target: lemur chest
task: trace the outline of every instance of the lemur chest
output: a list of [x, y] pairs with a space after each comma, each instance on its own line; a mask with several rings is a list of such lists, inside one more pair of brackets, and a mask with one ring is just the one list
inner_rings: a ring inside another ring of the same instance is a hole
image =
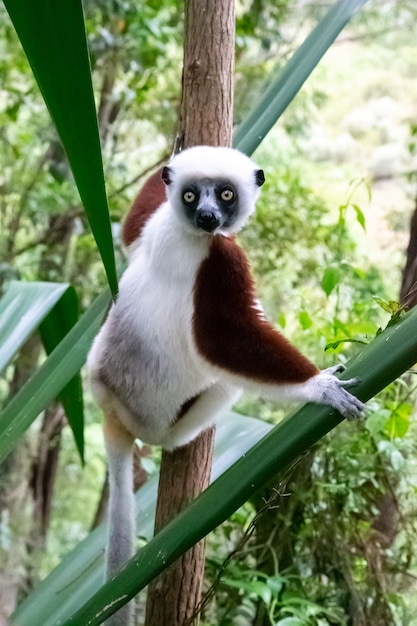
[[137, 288], [137, 298], [135, 310], [130, 309], [127, 313], [131, 318], [133, 334], [144, 342], [156, 353], [162, 356], [170, 354], [184, 354], [189, 352], [192, 345], [192, 321], [194, 313], [193, 296], [193, 286], [190, 280], [181, 285], [178, 281], [174, 283], [146, 275], [139, 278]]
[[194, 286], [200, 262], [191, 255], [187, 258], [178, 259], [177, 250], [172, 254], [162, 248], [159, 263], [147, 253], [146, 248], [140, 252], [126, 271], [120, 284], [120, 295], [114, 312], [119, 321], [129, 331], [131, 346], [140, 346], [141, 353], [148, 363], [152, 364], [151, 370], [154, 377], [163, 380], [168, 377], [171, 381], [182, 377], [183, 373], [191, 368], [197, 374], [201, 360], [196, 349], [193, 336], [194, 296]]

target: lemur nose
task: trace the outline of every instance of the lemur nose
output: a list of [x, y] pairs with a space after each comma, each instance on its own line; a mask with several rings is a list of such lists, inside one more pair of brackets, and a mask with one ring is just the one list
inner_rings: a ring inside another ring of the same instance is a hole
[[214, 231], [220, 224], [220, 220], [218, 216], [217, 216], [211, 211], [199, 211], [196, 216], [196, 225], [203, 230], [210, 233]]

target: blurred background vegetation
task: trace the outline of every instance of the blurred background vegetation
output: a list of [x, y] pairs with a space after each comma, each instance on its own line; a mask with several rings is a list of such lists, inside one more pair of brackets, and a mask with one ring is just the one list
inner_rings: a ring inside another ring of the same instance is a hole
[[[399, 300], [411, 218], [416, 203], [417, 69], [417, 9], [410, 0], [373, 0], [345, 29], [253, 158], [265, 169], [267, 180], [255, 215], [240, 240], [249, 254], [268, 316], [313, 360], [323, 367], [346, 359], [360, 343], [368, 343], [388, 321]], [[215, 585], [202, 617], [206, 625], [235, 626], [416, 625], [417, 557], [413, 548], [416, 535], [415, 377], [412, 371], [369, 403], [368, 419], [362, 424], [343, 424], [209, 537], [206, 586]], [[75, 286], [84, 309], [107, 283], [65, 156], [7, 13], [0, 5], [0, 285], [11, 279], [68, 282]], [[170, 155], [175, 130], [181, 79], [182, 49], [182, 6], [172, 1], [85, 0], [85, 13], [117, 260], [121, 264], [120, 223], [147, 172]], [[86, 466], [82, 468], [60, 406], [51, 407], [3, 467], [0, 479], [0, 614], [9, 612], [87, 533], [100, 516], [99, 504], [106, 472], [99, 413], [86, 393]], [[267, 75], [284, 64], [327, 7], [325, 3], [304, 0], [238, 1], [235, 119], [239, 124], [262, 90]], [[4, 403], [25, 381], [43, 356], [37, 335], [28, 342], [0, 378], [0, 402]], [[275, 405], [245, 395], [237, 411], [276, 423], [285, 413]], [[158, 469], [158, 450], [141, 461], [149, 475]]]

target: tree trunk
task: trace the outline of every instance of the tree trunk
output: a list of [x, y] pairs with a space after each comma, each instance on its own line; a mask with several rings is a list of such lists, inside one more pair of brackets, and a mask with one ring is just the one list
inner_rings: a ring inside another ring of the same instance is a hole
[[400, 301], [408, 310], [417, 304], [417, 199], [414, 212], [411, 219], [410, 228], [410, 235], [409, 244], [407, 250], [406, 263], [403, 271], [401, 288], [400, 289]]
[[235, 23], [234, 2], [230, 0], [188, 0], [185, 5], [184, 65], [183, 74], [183, 89], [180, 116], [180, 136], [184, 147], [199, 145], [230, 146], [232, 141], [233, 113], [234, 45]]
[[[31, 526], [32, 512], [32, 503], [29, 497], [29, 489], [28, 478], [30, 466], [30, 451], [26, 442], [21, 442], [17, 448], [7, 457], [2, 466], [0, 477], [0, 519], [2, 527], [2, 533], [5, 539], [0, 546], [0, 626], [6, 626], [8, 616], [15, 610], [18, 598], [25, 586], [27, 551], [26, 539]], [[28, 340], [21, 350], [16, 360], [14, 372], [9, 391], [10, 397], [25, 383], [31, 374], [39, 356], [40, 348], [39, 338], [35, 335]]]
[[[201, 598], [204, 564], [205, 541], [201, 541], [179, 559], [149, 586], [145, 626], [159, 626], [165, 624], [175, 626], [198, 623], [198, 616], [194, 617], [197, 606]], [[155, 526], [155, 533], [178, 513], [209, 484], [212, 460], [212, 443], [215, 429], [209, 429], [191, 444], [170, 452], [163, 451], [159, 484]]]
[[30, 485], [33, 494], [34, 508], [34, 526], [31, 540], [32, 544], [29, 549], [43, 548], [50, 520], [53, 492], [59, 456], [62, 430], [65, 423], [65, 416], [62, 406], [58, 404], [54, 404], [45, 411], [39, 438], [37, 454], [32, 463]]
[[[187, 0], [185, 7], [185, 24], [183, 90], [180, 117], [180, 145], [185, 148], [198, 145], [230, 146], [232, 135], [233, 100], [234, 39], [235, 26], [234, 0]], [[149, 585], [145, 626], [198, 624], [199, 618], [195, 615], [201, 596], [204, 567], [204, 542], [200, 542]], [[190, 444], [171, 453], [163, 452], [155, 526], [155, 533], [159, 530], [207, 486], [210, 481], [214, 427], [207, 430]]]

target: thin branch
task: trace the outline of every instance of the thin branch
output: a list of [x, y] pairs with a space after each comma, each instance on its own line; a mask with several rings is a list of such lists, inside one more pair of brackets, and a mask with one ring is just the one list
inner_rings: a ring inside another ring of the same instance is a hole
[[[47, 244], [49, 243], [51, 234], [49, 230], [48, 230], [31, 242], [26, 244], [18, 249], [13, 253], [17, 256], [33, 249], [40, 245]], [[70, 210], [65, 215], [69, 221], [76, 219], [77, 217], [81, 217], [84, 213], [84, 209], [82, 205], [79, 206], [68, 209]]]
[[151, 173], [157, 169], [163, 164], [167, 162], [169, 155], [168, 153], [165, 153], [162, 158], [150, 166], [143, 170], [132, 179], [108, 195], [109, 199], [113, 198], [123, 192], [130, 187], [138, 182], [143, 178], [148, 176]]

